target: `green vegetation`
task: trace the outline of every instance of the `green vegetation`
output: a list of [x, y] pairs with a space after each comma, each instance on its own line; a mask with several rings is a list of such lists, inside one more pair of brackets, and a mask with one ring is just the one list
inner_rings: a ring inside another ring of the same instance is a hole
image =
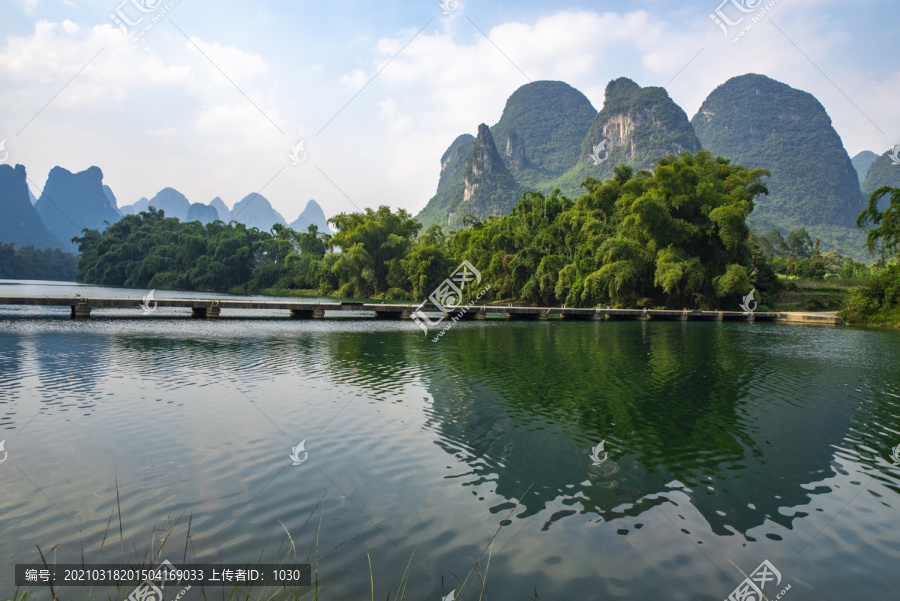
[[754, 287], [766, 294], [775, 280], [763, 258], [753, 253], [745, 220], [753, 207], [753, 198], [766, 190], [759, 182], [765, 170], [748, 170], [703, 151], [694, 156], [686, 152], [677, 157], [670, 155], [660, 160], [654, 173], [643, 170], [635, 174], [628, 165], [617, 166], [614, 178], [602, 183], [590, 177], [583, 183], [587, 192], [574, 202], [556, 192], [548, 197], [527, 192], [512, 214], [456, 233], [450, 243], [456, 260], [465, 258], [481, 269], [494, 295], [503, 298], [518, 297], [534, 303], [589, 307], [606, 304], [633, 307], [671, 307], [736, 308], [741, 296]]
[[863, 264], [852, 261], [852, 257], [841, 254], [835, 251], [820, 252], [820, 241], [817, 237], [814, 242], [804, 227], [797, 230], [789, 232], [786, 239], [778, 229], [772, 229], [767, 236], [751, 235], [751, 241], [766, 257], [772, 260], [773, 269], [780, 275], [788, 277], [797, 277], [812, 280], [821, 280], [825, 278], [841, 277], [845, 279], [854, 277], [866, 270]]
[[37, 249], [31, 245], [16, 249], [14, 243], [0, 243], [0, 279], [58, 280], [65, 281], [75, 281], [78, 267], [76, 255], [56, 249]]
[[[878, 263], [885, 266], [851, 292], [842, 315], [851, 323], [900, 326], [900, 244], [900, 188], [893, 188], [885, 186], [877, 190], [871, 195], [868, 206], [858, 217], [857, 225], [862, 228], [870, 224], [874, 227], [867, 232], [866, 244], [870, 253], [878, 253], [882, 259]], [[879, 211], [879, 203], [883, 197], [889, 197], [889, 203], [886, 209]]]
[[81, 254], [78, 269], [78, 280], [86, 283], [125, 286], [141, 288], [173, 289], [246, 293], [273, 285], [282, 274], [281, 268], [294, 248], [289, 239], [272, 235], [236, 222], [225, 225], [219, 221], [203, 225], [198, 222], [183, 223], [151, 207], [149, 211], [125, 217], [107, 228], [102, 234], [96, 230], [83, 230], [83, 236], [74, 239]]
[[470, 215], [463, 218], [464, 228], [447, 235], [436, 225], [418, 237], [422, 225], [403, 209], [393, 213], [387, 206], [354, 214], [340, 214], [329, 221], [339, 230], [332, 238], [318, 233], [314, 226], [302, 234], [278, 225], [269, 234], [234, 223], [182, 223], [156, 210], [125, 218], [102, 233], [88, 230], [77, 241], [82, 253], [78, 274], [83, 282], [147, 288], [184, 289], [237, 292], [315, 290], [320, 294], [391, 299], [424, 299], [465, 258], [480, 270], [493, 300], [511, 299], [540, 305], [715, 308], [736, 309], [742, 296], [754, 288], [761, 294], [760, 308], [770, 303], [779, 283], [765, 255], [752, 245], [746, 222], [756, 196], [767, 191], [760, 181], [766, 170], [750, 170], [704, 152], [668, 156], [659, 161], [654, 172], [620, 166], [606, 183], [589, 177], [583, 185], [586, 192], [575, 201], [560, 194], [525, 193], [509, 216], [480, 219]]

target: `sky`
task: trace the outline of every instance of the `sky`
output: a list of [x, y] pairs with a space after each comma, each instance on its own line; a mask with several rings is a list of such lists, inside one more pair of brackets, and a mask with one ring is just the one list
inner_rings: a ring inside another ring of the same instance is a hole
[[76, 173], [96, 164], [122, 207], [171, 185], [193, 202], [207, 203], [218, 195], [230, 207], [250, 193], [262, 193], [289, 222], [314, 198], [329, 216], [384, 205], [417, 213], [436, 192], [442, 154], [457, 136], [497, 122], [509, 95], [532, 80], [562, 80], [583, 92], [600, 111], [607, 82], [626, 75], [642, 86], [662, 86], [691, 118], [709, 93], [733, 76], [758, 72], [814, 95], [823, 104], [851, 157], [866, 149], [881, 154], [900, 141], [900, 4], [895, 0], [663, 0], [489, 2], [477, 0], [334, 1], [292, 0], [0, 0], [0, 142], [6, 141], [0, 160], [26, 166], [31, 191], [38, 197], [51, 168], [58, 165]]

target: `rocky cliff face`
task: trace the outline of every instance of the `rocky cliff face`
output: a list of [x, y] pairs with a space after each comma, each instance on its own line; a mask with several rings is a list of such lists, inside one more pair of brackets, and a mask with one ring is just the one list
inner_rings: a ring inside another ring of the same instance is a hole
[[109, 186], [104, 184], [102, 187], [104, 193], [111, 207], [121, 218], [122, 214], [118, 207], [116, 198], [114, 194]]
[[471, 154], [467, 157], [464, 177], [462, 202], [457, 206], [448, 220], [450, 225], [461, 225], [465, 214], [471, 214], [479, 218], [483, 218], [489, 215], [505, 215], [518, 201], [522, 193], [522, 188], [509, 172], [497, 149], [489, 127], [485, 124], [480, 124]]
[[589, 131], [581, 142], [578, 162], [556, 182], [565, 195], [576, 196], [580, 193], [580, 185], [588, 176], [603, 180], [612, 177], [616, 165], [629, 164], [636, 170], [652, 169], [660, 159], [668, 154], [677, 154], [685, 150], [694, 154], [702, 147], [685, 113], [669, 96], [663, 88], [655, 87], [643, 88], [629, 78], [620, 78], [610, 82], [605, 91], [604, 107], [594, 118]]
[[15, 243], [18, 248], [30, 245], [40, 248], [63, 248], [64, 244], [46, 228], [38, 212], [29, 199], [30, 193], [27, 186], [26, 171], [23, 165], [12, 166], [3, 164], [0, 168], [0, 224], [0, 243]]
[[[454, 228], [460, 226], [465, 213], [484, 216], [507, 210], [516, 204], [524, 189], [551, 191], [557, 178], [568, 170], [577, 160], [581, 142], [589, 128], [596, 111], [584, 95], [564, 82], [554, 81], [538, 81], [521, 86], [507, 100], [500, 120], [487, 131], [491, 135], [490, 152], [480, 129], [481, 142], [467, 134], [458, 137], [442, 156], [440, 179], [437, 192], [417, 216], [426, 228], [434, 224]], [[489, 166], [489, 183], [481, 180], [485, 159]], [[467, 161], [470, 157], [473, 161], [471, 169]]]
[[468, 155], [472, 150], [475, 139], [471, 134], [464, 134], [457, 137], [441, 157], [441, 169], [436, 193], [416, 217], [425, 228], [437, 224], [446, 228], [456, 207], [462, 200], [465, 175], [466, 159]]
[[508, 173], [498, 152], [489, 128], [486, 124], [480, 124], [473, 151], [467, 159], [464, 181], [464, 191], [463, 200], [467, 201], [473, 198], [477, 189], [481, 186], [493, 184], [500, 173], [506, 174]]
[[65, 244], [64, 250], [75, 252], [77, 247], [69, 241], [74, 237], [82, 235], [82, 229], [94, 229], [102, 231], [110, 224], [115, 223], [122, 215], [112, 207], [103, 189], [102, 172], [98, 167], [94, 166], [76, 174], [57, 166], [50, 171], [41, 196], [36, 203], [35, 207], [47, 229]]
[[620, 78], [608, 83], [604, 107], [594, 120], [591, 129], [582, 144], [581, 162], [588, 162], [595, 146], [607, 139], [612, 162], [628, 162], [635, 170], [654, 167], [658, 160], [667, 154], [677, 154], [684, 150], [696, 154], [701, 148], [701, 144], [683, 110], [675, 104], [664, 89], [659, 87], [649, 87], [643, 88], [628, 78]]
[[504, 158], [507, 166], [510, 171], [517, 172], [522, 171], [525, 167], [525, 162], [524, 141], [519, 137], [517, 133], [513, 131], [509, 135], [507, 139], [506, 149]]

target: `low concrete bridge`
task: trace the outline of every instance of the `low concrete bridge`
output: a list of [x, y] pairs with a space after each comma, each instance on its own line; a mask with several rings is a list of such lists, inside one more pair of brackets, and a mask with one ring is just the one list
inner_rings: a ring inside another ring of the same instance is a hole
[[[806, 313], [756, 312], [748, 314], [730, 311], [647, 310], [635, 309], [494, 306], [490, 305], [474, 306], [451, 306], [445, 316], [457, 316], [462, 319], [485, 319], [489, 314], [502, 315], [511, 320], [545, 320], [555, 315], [564, 320], [640, 320], [663, 321], [769, 321], [815, 325], [845, 325], [844, 320], [832, 313]], [[370, 312], [379, 319], [409, 319], [420, 305], [367, 303], [363, 302], [302, 302], [270, 300], [195, 299], [159, 298], [152, 301], [156, 307], [189, 308], [193, 317], [211, 319], [218, 318], [223, 310], [233, 309], [248, 310], [283, 310], [296, 319], [325, 318], [327, 311], [355, 311]], [[90, 317], [92, 308], [117, 308], [134, 310], [141, 307], [143, 299], [120, 297], [43, 296], [1, 296], [0, 305], [55, 306], [70, 306], [72, 319], [85, 319]], [[441, 313], [437, 307], [426, 304], [422, 309], [427, 313]]]

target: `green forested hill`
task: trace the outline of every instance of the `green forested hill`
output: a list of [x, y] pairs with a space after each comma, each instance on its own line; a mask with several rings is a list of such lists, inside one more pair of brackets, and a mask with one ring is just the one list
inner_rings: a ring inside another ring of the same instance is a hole
[[692, 120], [697, 135], [706, 150], [751, 168], [760, 167], [770, 170], [771, 177], [766, 180], [769, 195], [759, 199], [750, 220], [751, 227], [761, 232], [776, 228], [785, 231], [803, 227], [828, 246], [858, 255], [863, 236], [854, 226], [863, 205], [857, 173], [825, 109], [814, 96], [762, 75], [748, 74], [730, 79], [710, 94]]
[[[900, 188], [900, 164], [895, 164], [895, 161], [891, 159], [892, 150], [889, 150], [875, 160], [867, 171], [867, 175], [862, 184], [862, 195], [866, 202], [876, 190], [884, 186], [888, 186], [896, 188]], [[888, 206], [888, 199], [884, 196], [880, 201], [879, 206], [882, 211]]]
[[557, 81], [537, 81], [522, 86], [509, 97], [500, 120], [489, 131], [499, 162], [490, 165], [483, 185], [470, 189], [471, 198], [466, 196], [466, 178], [473, 182], [480, 178], [479, 174], [466, 173], [466, 159], [479, 152], [483, 157], [494, 153], [478, 147], [475, 138], [467, 134], [457, 137], [441, 158], [441, 178], [435, 195], [417, 217], [425, 227], [435, 225], [459, 227], [463, 215], [470, 213], [481, 217], [514, 207], [523, 189], [552, 190], [554, 180], [567, 171], [577, 159], [581, 142], [597, 112], [584, 94], [565, 83]]
[[490, 128], [494, 140], [507, 168], [519, 183], [529, 189], [536, 190], [546, 187], [548, 180], [552, 180], [567, 172], [578, 159], [581, 142], [588, 131], [597, 112], [586, 96], [566, 83], [557, 81], [538, 81], [521, 86], [508, 99], [500, 120]]

